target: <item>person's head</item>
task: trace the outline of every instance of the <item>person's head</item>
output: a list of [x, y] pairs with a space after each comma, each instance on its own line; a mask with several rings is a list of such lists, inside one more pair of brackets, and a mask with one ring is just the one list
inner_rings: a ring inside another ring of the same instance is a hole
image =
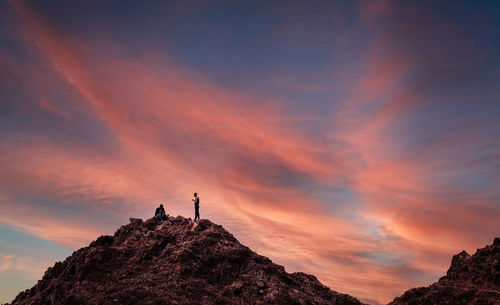
[[195, 197], [197, 197], [197, 193], [195, 191], [194, 196]]
[[163, 208], [163, 204], [159, 204], [161, 205], [159, 206]]

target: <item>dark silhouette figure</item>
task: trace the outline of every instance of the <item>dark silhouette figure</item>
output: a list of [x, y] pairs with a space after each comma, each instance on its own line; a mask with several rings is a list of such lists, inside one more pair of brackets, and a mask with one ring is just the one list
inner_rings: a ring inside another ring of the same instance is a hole
[[195, 215], [194, 220], [200, 219], [199, 208], [199, 203], [200, 201], [198, 195], [197, 197], [197, 193], [194, 193], [194, 194], [195, 199], [194, 197], [192, 200], [194, 203], [195, 211]]
[[167, 220], [167, 216], [164, 209], [163, 204], [159, 204], [161, 205], [157, 208], [156, 207], [155, 216], [157, 220], [162, 221]]

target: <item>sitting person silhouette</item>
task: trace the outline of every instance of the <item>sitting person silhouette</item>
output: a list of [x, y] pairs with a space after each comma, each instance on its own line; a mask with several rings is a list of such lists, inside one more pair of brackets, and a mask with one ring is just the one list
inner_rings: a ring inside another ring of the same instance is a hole
[[159, 204], [161, 205], [157, 208], [156, 207], [155, 215], [156, 219], [160, 221], [164, 221], [167, 220], [168, 217], [167, 216], [164, 209], [163, 204]]

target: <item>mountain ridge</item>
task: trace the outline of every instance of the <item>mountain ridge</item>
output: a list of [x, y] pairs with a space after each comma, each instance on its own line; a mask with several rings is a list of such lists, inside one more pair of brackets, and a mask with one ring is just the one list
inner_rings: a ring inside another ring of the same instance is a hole
[[[239, 242], [235, 237], [221, 226], [203, 218], [197, 222], [178, 216], [161, 223], [153, 218], [146, 220], [131, 218], [129, 224], [121, 226], [113, 235], [103, 235], [47, 270], [35, 286], [19, 293], [9, 305], [64, 305], [95, 304], [103, 305], [114, 304], [194, 304], [282, 304], [301, 305], [305, 304], [366, 305], [350, 295], [339, 293], [323, 285], [312, 275], [300, 272], [288, 274], [283, 267], [272, 262], [269, 258], [259, 255]], [[436, 282], [426, 287], [411, 288], [387, 305], [429, 305], [433, 304], [468, 305], [500, 305], [500, 238], [495, 238], [492, 245], [488, 245], [471, 255], [464, 251], [454, 255], [447, 273]]]
[[130, 223], [119, 228], [113, 236], [105, 235], [98, 238], [89, 245], [76, 251], [62, 262], [58, 262], [52, 267], [48, 268], [43, 277], [34, 287], [18, 294], [11, 304], [21, 305], [34, 304], [69, 305], [88, 304], [240, 304], [328, 304], [364, 305], [360, 301], [349, 295], [336, 292], [321, 284], [314, 276], [300, 272], [288, 274], [282, 266], [275, 264], [268, 258], [257, 254], [242, 244], [221, 226], [204, 219], [196, 223], [180, 216], [160, 223], [153, 218], [145, 221], [131, 218]]
[[426, 287], [419, 287], [408, 290], [401, 296], [396, 298], [387, 305], [428, 305], [435, 304], [468, 305], [472, 304], [483, 305], [500, 305], [500, 238], [494, 238], [493, 244], [477, 249], [476, 254], [470, 255], [464, 250], [453, 256], [451, 264], [445, 276], [441, 277], [438, 281]]

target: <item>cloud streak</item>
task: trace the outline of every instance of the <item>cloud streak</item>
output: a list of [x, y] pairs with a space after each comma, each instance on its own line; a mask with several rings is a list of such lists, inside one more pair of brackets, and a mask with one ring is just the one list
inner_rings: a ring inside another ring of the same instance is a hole
[[[335, 102], [314, 104], [321, 117], [304, 114], [296, 101], [289, 100], [290, 75], [281, 75], [274, 84], [286, 84], [282, 91], [264, 97], [212, 81], [210, 77], [153, 48], [134, 57], [96, 32], [93, 42], [72, 33], [25, 1], [9, 1], [18, 18], [12, 34], [16, 47], [33, 58], [22, 70], [8, 64], [18, 57], [8, 50], [0, 51], [1, 64], [16, 72], [17, 83], [7, 84], [25, 107], [20, 111], [13, 96], [8, 97], [6, 132], [0, 133], [0, 199], [2, 203], [0, 221], [26, 233], [75, 249], [112, 230], [132, 216], [149, 217], [154, 204], [164, 201], [170, 213], [191, 215], [192, 209], [188, 199], [194, 190], [202, 196], [202, 216], [222, 224], [253, 249], [286, 266], [289, 271], [308, 271], [336, 290], [383, 304], [410, 287], [431, 283], [445, 271], [451, 255], [465, 247], [469, 251], [491, 241], [500, 228], [496, 220], [500, 214], [499, 195], [497, 190], [500, 148], [494, 139], [499, 127], [492, 114], [491, 98], [498, 99], [498, 92], [484, 89], [488, 100], [474, 94], [482, 86], [472, 77], [447, 81], [457, 71], [478, 72], [471, 67], [483, 65], [492, 53], [473, 59], [474, 64], [459, 65], [466, 51], [448, 59], [447, 54], [465, 42], [472, 33], [453, 34], [448, 38], [453, 44], [441, 43], [423, 48], [429, 54], [439, 54], [441, 66], [406, 45], [423, 46], [426, 35], [411, 36], [420, 23], [412, 12], [393, 3], [358, 5], [356, 29], [343, 24], [333, 39], [321, 30], [310, 40], [289, 42], [299, 50], [314, 48], [316, 40], [323, 47], [332, 42], [346, 42], [342, 31], [367, 32], [371, 37], [361, 61], [353, 62], [357, 72], [345, 71], [350, 80], [339, 79], [347, 93], [337, 95], [338, 85], [325, 91], [325, 83], [293, 85], [310, 94], [328, 94], [327, 99]], [[420, 8], [431, 24], [421, 29], [431, 37], [445, 37], [451, 20], [444, 24], [426, 7]], [[272, 37], [329, 26], [324, 15], [318, 23], [307, 23], [304, 29], [278, 25]], [[472, 82], [470, 93], [458, 95], [451, 92], [465, 82]], [[12, 266], [13, 257], [2, 256], [2, 266]], [[24, 221], [22, 215], [38, 215], [31, 222]], [[328, 72], [326, 76], [336, 78], [343, 73]], [[302, 17], [308, 20], [314, 12], [308, 11]], [[439, 73], [430, 73], [429, 67], [435, 67]], [[292, 9], [291, 17], [301, 13]]]

